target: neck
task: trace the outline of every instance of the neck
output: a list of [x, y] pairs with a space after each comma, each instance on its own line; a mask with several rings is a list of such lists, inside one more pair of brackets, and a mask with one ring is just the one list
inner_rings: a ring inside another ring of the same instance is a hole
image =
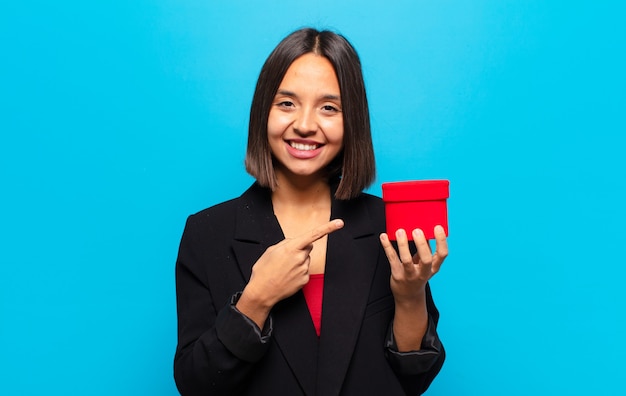
[[279, 205], [283, 207], [304, 207], [313, 208], [321, 206], [327, 208], [330, 204], [330, 186], [328, 182], [325, 178], [318, 177], [302, 178], [289, 178], [281, 171], [276, 172], [278, 185], [272, 194], [272, 199], [274, 206]]

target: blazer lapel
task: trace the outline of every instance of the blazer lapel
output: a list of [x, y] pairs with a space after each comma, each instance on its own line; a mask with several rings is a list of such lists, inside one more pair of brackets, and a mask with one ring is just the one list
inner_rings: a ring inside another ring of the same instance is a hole
[[[300, 291], [294, 295], [278, 303], [272, 310], [271, 315], [274, 323], [273, 340], [277, 345], [301, 386], [305, 394], [314, 396], [316, 376], [318, 339], [302, 292]], [[246, 283], [249, 282], [253, 265], [269, 246], [274, 245], [285, 238], [273, 210], [270, 190], [258, 186], [256, 183], [240, 197], [236, 221], [235, 239], [233, 243], [233, 249], [243, 277]]]
[[333, 211], [332, 218], [342, 218], [345, 223], [344, 228], [329, 235], [328, 244], [328, 254], [325, 272], [325, 280], [318, 371], [318, 394], [328, 396], [339, 394], [355, 347], [368, 298], [371, 283], [376, 269], [374, 265], [364, 266], [363, 263], [372, 263], [372, 257], [377, 257], [379, 253], [379, 243], [377, 231], [372, 223], [364, 201], [333, 201]]
[[235, 222], [236, 223], [233, 247], [239, 266], [246, 283], [250, 280], [252, 266], [268, 247], [276, 243], [284, 238], [282, 232], [273, 212], [270, 193], [255, 183], [238, 199], [238, 203]]

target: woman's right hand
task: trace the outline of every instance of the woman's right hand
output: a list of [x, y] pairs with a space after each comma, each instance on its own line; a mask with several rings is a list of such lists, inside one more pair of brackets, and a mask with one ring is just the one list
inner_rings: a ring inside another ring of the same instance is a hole
[[275, 245], [269, 247], [253, 266], [250, 280], [236, 305], [237, 309], [256, 323], [262, 329], [272, 307], [280, 301], [294, 294], [304, 286], [309, 280], [310, 253], [313, 247], [313, 242], [343, 227], [344, 223], [339, 219], [335, 219], [317, 227], [306, 233], [294, 238], [285, 239]]

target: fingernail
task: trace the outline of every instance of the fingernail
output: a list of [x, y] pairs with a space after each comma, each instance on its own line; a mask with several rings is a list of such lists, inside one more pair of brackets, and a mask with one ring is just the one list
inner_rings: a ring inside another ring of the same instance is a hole
[[398, 238], [403, 237], [407, 234], [406, 233], [404, 229], [398, 229], [396, 232], [396, 237]]

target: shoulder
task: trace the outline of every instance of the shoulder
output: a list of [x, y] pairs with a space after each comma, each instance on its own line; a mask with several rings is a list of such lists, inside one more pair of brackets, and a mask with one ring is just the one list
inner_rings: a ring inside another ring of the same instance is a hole
[[363, 206], [365, 206], [368, 213], [366, 214], [378, 225], [382, 225], [385, 221], [385, 207], [382, 198], [367, 193], [363, 193], [357, 198], [363, 202]]
[[187, 221], [188, 225], [202, 227], [200, 226], [224, 219], [231, 218], [237, 210], [238, 204], [241, 198], [240, 196], [212, 206], [190, 215]]
[[363, 192], [355, 199], [361, 200], [367, 204], [369, 206], [373, 207], [384, 208], [383, 200], [379, 197], [368, 193]]
[[267, 189], [260, 187], [256, 182], [240, 196], [209, 207], [189, 216], [187, 220], [186, 230], [203, 233], [216, 233], [220, 236], [228, 235], [232, 233], [238, 220], [252, 212], [256, 213], [266, 206], [271, 203]]
[[196, 249], [200, 248], [209, 243], [220, 241], [225, 235], [232, 234], [235, 227], [234, 221], [238, 198], [236, 198], [215, 205], [202, 210], [196, 213], [189, 215], [186, 221], [181, 241], [181, 250], [184, 246]]
[[367, 193], [362, 192], [359, 196], [352, 199], [345, 201], [340, 201], [347, 207], [351, 208], [355, 210], [366, 210], [372, 214], [384, 214], [384, 204], [381, 198], [377, 196]]

